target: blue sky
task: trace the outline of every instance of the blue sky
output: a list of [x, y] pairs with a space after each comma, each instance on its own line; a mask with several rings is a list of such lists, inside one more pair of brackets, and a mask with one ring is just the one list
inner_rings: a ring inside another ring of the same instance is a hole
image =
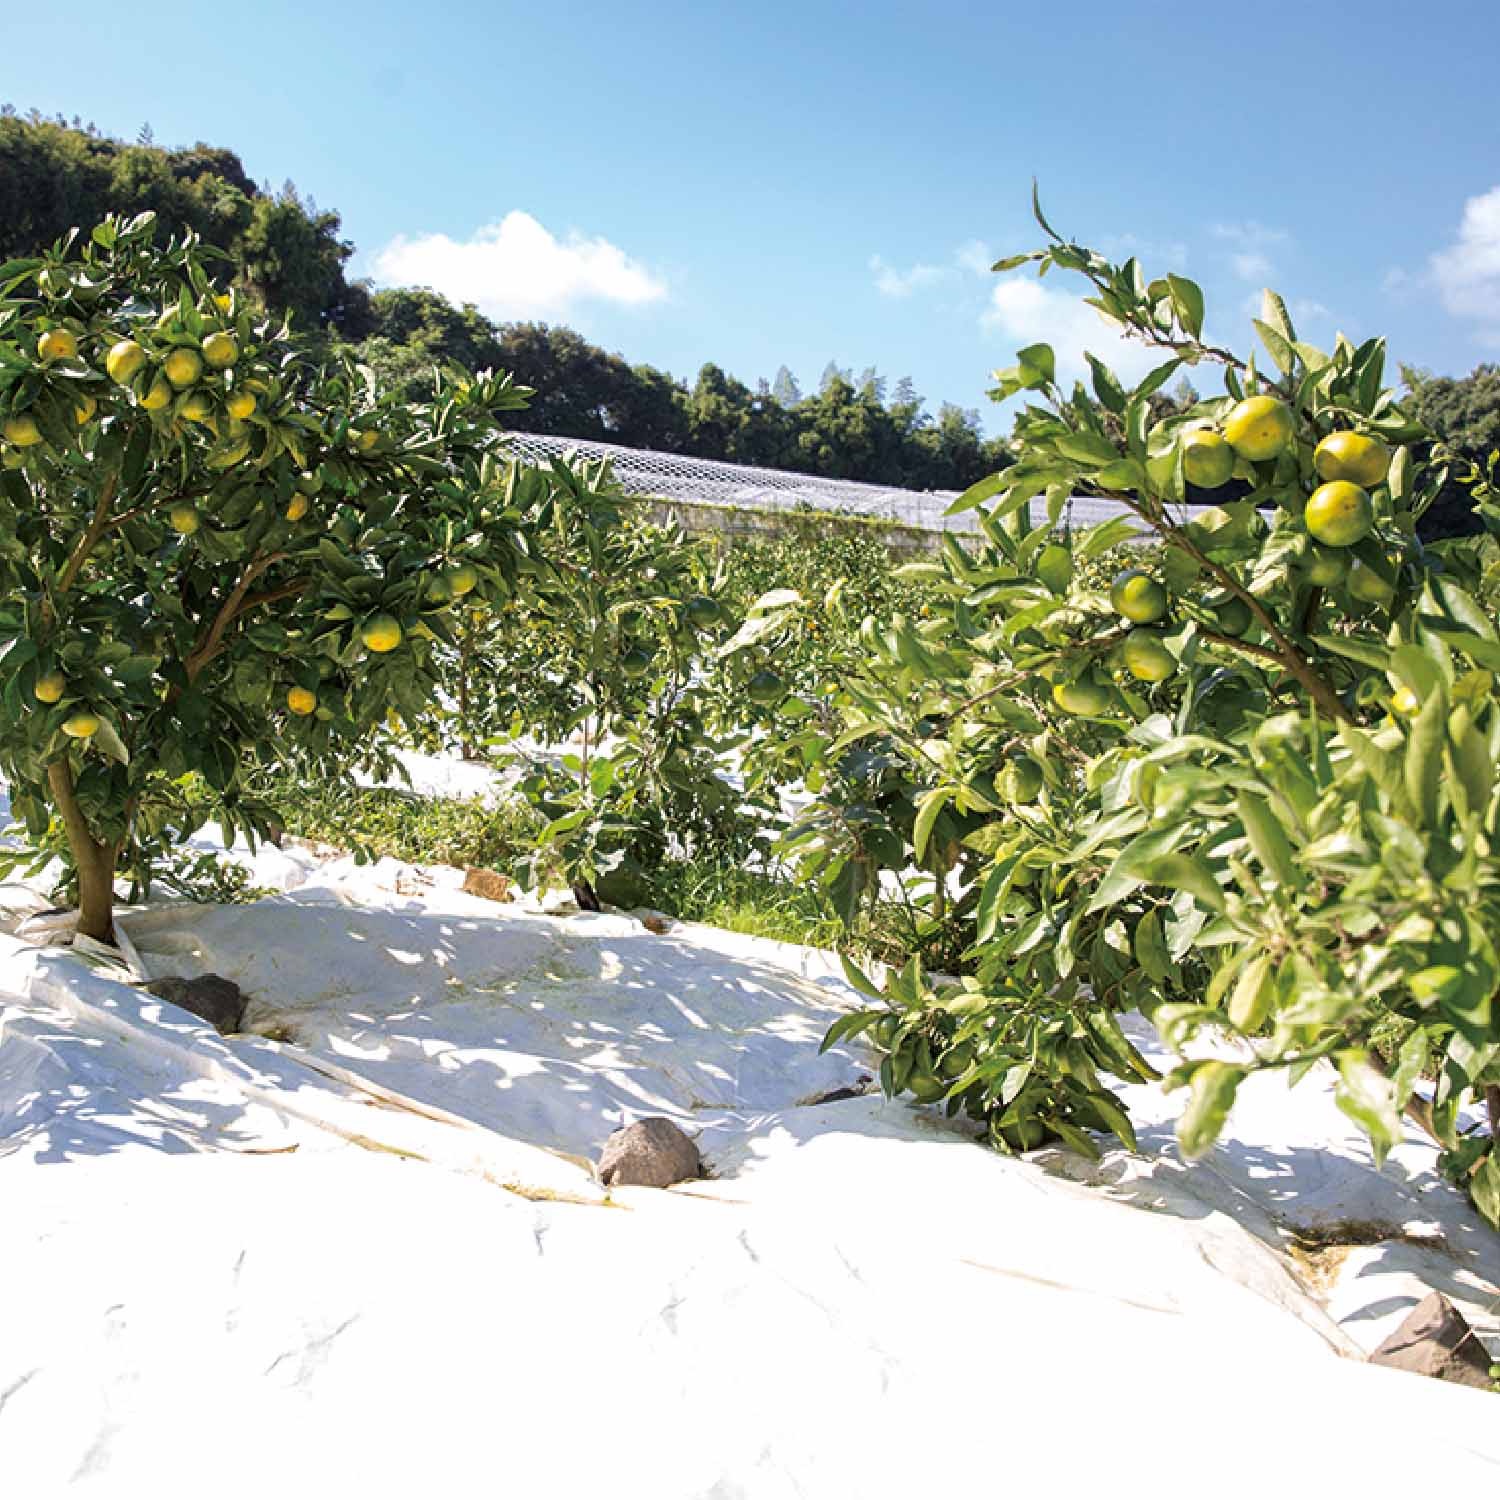
[[[928, 399], [981, 407], [991, 428], [1006, 424], [984, 398], [988, 374], [1021, 344], [1050, 337], [1071, 369], [1084, 345], [1109, 358], [1118, 350], [1067, 278], [990, 277], [984, 258], [1038, 243], [1027, 212], [1033, 174], [1053, 223], [1077, 239], [1198, 278], [1209, 296], [1211, 330], [1243, 344], [1250, 301], [1268, 281], [1286, 296], [1307, 339], [1388, 334], [1394, 357], [1453, 374], [1500, 355], [1500, 111], [1493, 106], [1500, 6], [1480, 3], [1261, 3], [1253, 8], [1108, 2], [948, 5], [443, 3], [338, 5], [260, 0], [237, 7], [75, 0], [7, 16], [0, 100], [86, 119], [129, 138], [147, 121], [161, 145], [207, 141], [236, 148], [255, 179], [297, 187], [342, 215], [362, 275], [430, 283], [499, 317], [536, 316], [570, 324], [610, 348], [689, 377], [710, 358], [747, 381], [787, 365], [810, 388], [828, 360], [912, 378]], [[1129, 372], [1148, 364], [1132, 349], [1119, 359]]]

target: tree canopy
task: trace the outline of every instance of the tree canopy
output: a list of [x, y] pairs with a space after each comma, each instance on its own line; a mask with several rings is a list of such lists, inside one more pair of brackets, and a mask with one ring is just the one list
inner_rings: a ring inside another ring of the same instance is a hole
[[514, 425], [522, 429], [903, 487], [963, 489], [1008, 461], [1003, 441], [985, 438], [976, 412], [945, 404], [931, 415], [907, 378], [887, 384], [872, 368], [857, 377], [831, 361], [816, 393], [805, 397], [788, 369], [750, 386], [709, 362], [691, 383], [598, 347], [570, 328], [525, 322], [496, 324], [472, 305], [457, 307], [430, 288], [376, 290], [344, 274], [355, 247], [342, 236], [339, 214], [320, 209], [289, 183], [276, 192], [255, 184], [234, 151], [199, 143], [184, 149], [110, 139], [90, 125], [6, 110], [0, 113], [0, 259], [41, 253], [75, 226], [89, 226], [111, 215], [155, 214], [160, 244], [189, 230], [231, 257], [239, 289], [270, 313], [290, 313], [298, 330], [353, 344], [361, 358], [416, 398], [429, 394], [433, 363], [506, 370], [537, 395]]

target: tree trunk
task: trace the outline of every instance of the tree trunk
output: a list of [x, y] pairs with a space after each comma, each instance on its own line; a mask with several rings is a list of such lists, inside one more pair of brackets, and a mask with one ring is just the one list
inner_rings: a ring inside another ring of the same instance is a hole
[[579, 910], [589, 912], [600, 912], [602, 908], [600, 901], [591, 883], [585, 879], [581, 878], [571, 883], [571, 891]]
[[105, 943], [114, 942], [113, 920], [114, 884], [118, 848], [98, 841], [90, 830], [76, 797], [71, 770], [66, 760], [59, 760], [48, 766], [48, 782], [56, 805], [63, 819], [78, 878], [79, 906], [78, 933]]

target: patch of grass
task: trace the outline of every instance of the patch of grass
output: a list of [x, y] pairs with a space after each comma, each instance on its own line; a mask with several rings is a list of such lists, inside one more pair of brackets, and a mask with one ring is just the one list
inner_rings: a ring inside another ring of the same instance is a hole
[[519, 856], [527, 850], [541, 825], [541, 817], [523, 802], [509, 802], [490, 808], [476, 801], [459, 801], [423, 796], [393, 788], [355, 788], [336, 786], [325, 789], [307, 788], [284, 813], [286, 832], [309, 840], [331, 844], [373, 858], [387, 856], [410, 863], [481, 867], [508, 871]]
[[651, 875], [651, 903], [683, 920], [699, 922], [738, 933], [824, 948], [837, 948], [845, 937], [836, 917], [816, 890], [779, 874], [756, 871], [706, 858], [662, 865]]

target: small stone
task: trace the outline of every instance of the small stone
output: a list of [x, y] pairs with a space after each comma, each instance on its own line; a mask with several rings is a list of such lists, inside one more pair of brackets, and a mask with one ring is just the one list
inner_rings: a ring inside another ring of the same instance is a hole
[[470, 866], [466, 871], [462, 891], [495, 902], [510, 902], [514, 900], [513, 882], [507, 877], [495, 871]]
[[607, 1140], [600, 1154], [597, 1169], [598, 1180], [607, 1187], [633, 1185], [664, 1188], [677, 1182], [696, 1179], [702, 1175], [702, 1162], [697, 1146], [676, 1124], [662, 1117], [649, 1117], [614, 1132]]
[[1442, 1294], [1434, 1292], [1419, 1302], [1402, 1323], [1370, 1356], [1370, 1362], [1435, 1378], [1486, 1389], [1492, 1384], [1488, 1371], [1492, 1362], [1481, 1340], [1454, 1305]]
[[211, 1023], [222, 1033], [237, 1032], [241, 1027], [246, 999], [236, 984], [217, 975], [209, 974], [194, 978], [170, 976], [155, 980], [144, 986], [148, 992], [188, 1011]]
[[648, 931], [656, 935], [664, 935], [670, 931], [673, 924], [671, 919], [661, 914], [652, 913], [641, 917], [642, 924]]

